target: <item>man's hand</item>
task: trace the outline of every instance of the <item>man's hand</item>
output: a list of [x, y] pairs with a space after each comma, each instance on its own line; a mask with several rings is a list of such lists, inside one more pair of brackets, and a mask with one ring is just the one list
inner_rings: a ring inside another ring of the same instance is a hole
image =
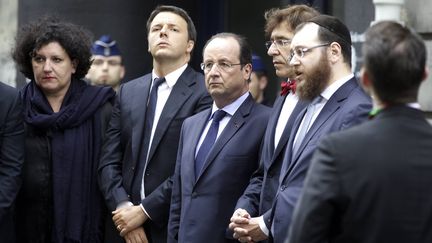
[[231, 218], [231, 222], [229, 228], [234, 231], [233, 237], [241, 242], [257, 242], [269, 238], [262, 231], [259, 225], [259, 218], [257, 217], [251, 218], [249, 214], [243, 209], [237, 209]]
[[139, 227], [125, 234], [124, 238], [126, 242], [127, 243], [148, 243], [148, 239], [147, 238], [144, 230], [143, 227]]
[[112, 212], [113, 216], [112, 218], [114, 223], [119, 231], [121, 236], [123, 237], [124, 236], [129, 232], [137, 228], [143, 224], [148, 218], [148, 216], [147, 216], [139, 205], [135, 206], [130, 206], [121, 208], [116, 210]]

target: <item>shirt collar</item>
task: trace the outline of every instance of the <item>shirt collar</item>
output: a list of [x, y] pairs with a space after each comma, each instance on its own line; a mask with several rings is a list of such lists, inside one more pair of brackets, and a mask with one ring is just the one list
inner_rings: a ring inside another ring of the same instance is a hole
[[[171, 88], [174, 86], [181, 75], [187, 67], [188, 64], [187, 63], [185, 64], [179, 68], [170, 73], [165, 76], [165, 80], [169, 88]], [[158, 77], [153, 68], [152, 72], [152, 76], [153, 80], [156, 78], [160, 78]]]
[[212, 117], [214, 113], [215, 112], [220, 109], [225, 111], [226, 112], [231, 116], [235, 115], [234, 114], [249, 95], [249, 92], [247, 92], [241, 96], [233, 102], [230, 104], [222, 108], [218, 108], [214, 102], [213, 101], [212, 110], [212, 116], [209, 117]]
[[321, 95], [324, 99], [329, 100], [334, 93], [344, 84], [354, 77], [354, 74], [351, 73], [351, 74], [340, 79], [334, 82], [321, 93]]

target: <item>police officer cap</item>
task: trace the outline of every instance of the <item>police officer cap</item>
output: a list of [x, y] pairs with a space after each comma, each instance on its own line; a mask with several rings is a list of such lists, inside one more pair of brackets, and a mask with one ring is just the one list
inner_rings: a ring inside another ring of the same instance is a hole
[[104, 35], [100, 37], [100, 39], [95, 41], [92, 46], [91, 51], [93, 55], [112, 56], [122, 55], [121, 54], [117, 44], [115, 40], [112, 40], [110, 36], [108, 35]]

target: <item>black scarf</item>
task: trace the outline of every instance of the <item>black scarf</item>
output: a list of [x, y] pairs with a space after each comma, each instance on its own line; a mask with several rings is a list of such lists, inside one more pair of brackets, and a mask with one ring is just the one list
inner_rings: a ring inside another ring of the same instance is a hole
[[52, 172], [53, 206], [52, 242], [61, 243], [79, 242], [84, 243], [102, 242], [103, 217], [104, 203], [97, 182], [97, 168], [102, 144], [101, 109], [107, 102], [112, 102], [115, 94], [111, 88], [90, 86], [81, 80], [72, 80], [69, 89], [66, 94], [59, 112], [54, 113], [45, 96], [33, 80], [22, 89], [22, 95], [24, 106], [24, 119], [27, 124], [40, 131], [45, 131], [50, 138]]

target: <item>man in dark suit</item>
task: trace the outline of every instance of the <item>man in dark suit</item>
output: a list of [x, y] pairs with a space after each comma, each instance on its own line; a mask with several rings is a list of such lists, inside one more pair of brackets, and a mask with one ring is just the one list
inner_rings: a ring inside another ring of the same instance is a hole
[[374, 116], [371, 121], [349, 130], [334, 134], [324, 139], [319, 145], [306, 178], [304, 189], [294, 214], [289, 243], [333, 242], [357, 242], [361, 243], [384, 242], [400, 243], [411, 242], [421, 243], [432, 242], [432, 128], [419, 108], [417, 101], [418, 90], [421, 83], [427, 76], [426, 65], [426, 49], [423, 40], [410, 29], [395, 22], [387, 21], [375, 24], [367, 32], [363, 48], [364, 66], [361, 73], [363, 87], [374, 97]]
[[[239, 199], [232, 217], [234, 223], [240, 218], [249, 217], [256, 217], [262, 215], [271, 208], [279, 183], [279, 176], [285, 150], [294, 121], [301, 110], [307, 105], [308, 101], [302, 101], [298, 102], [298, 98], [294, 90], [283, 89], [274, 104], [264, 138], [260, 161], [260, 167], [251, 179], [247, 188]], [[294, 33], [294, 29], [303, 22], [319, 14], [315, 9], [305, 5], [294, 5], [289, 7], [279, 9], [277, 8], [267, 11], [265, 15], [266, 19], [266, 25], [265, 30], [267, 37], [271, 39], [266, 44], [268, 51], [268, 55], [272, 57], [277, 76], [289, 80], [283, 83], [285, 86], [289, 83], [294, 83], [295, 80], [289, 79], [292, 74], [292, 69], [289, 65], [288, 60], [290, 43]], [[259, 227], [259, 222], [249, 222], [249, 227]], [[235, 223], [230, 225], [234, 227]]]
[[[232, 232], [227, 231], [228, 223], [237, 200], [248, 184], [251, 174], [258, 168], [260, 147], [270, 113], [270, 108], [256, 103], [248, 91], [248, 84], [251, 73], [251, 51], [243, 37], [230, 33], [221, 33], [212, 37], [204, 46], [202, 67], [205, 74], [205, 80], [207, 88], [214, 101], [213, 107], [187, 119], [182, 128], [182, 132], [174, 177], [169, 224], [168, 229], [169, 234], [168, 242], [199, 243], [204, 242], [209, 243], [236, 242], [232, 237]], [[213, 133], [212, 127], [219, 113], [223, 113], [215, 137], [211, 146], [207, 143], [209, 135]], [[202, 152], [207, 147], [207, 153]]]
[[153, 57], [153, 69], [152, 73], [126, 83], [121, 86], [107, 133], [107, 141], [104, 145], [99, 172], [100, 185], [109, 208], [113, 211], [113, 219], [118, 230], [125, 239], [144, 239], [146, 233], [149, 241], [158, 243], [166, 241], [166, 231], [171, 193], [168, 177], [172, 175], [174, 171], [180, 131], [184, 119], [211, 106], [211, 98], [206, 90], [203, 75], [193, 70], [188, 64], [196, 38], [196, 32], [193, 22], [184, 10], [173, 6], [158, 6], [151, 14], [147, 23], [149, 50]]
[[22, 113], [22, 105], [18, 93], [15, 89], [0, 82], [0, 234], [1, 242], [10, 243], [15, 242], [13, 208], [13, 204], [20, 187], [21, 183], [20, 175], [24, 159], [24, 127]]
[[[279, 189], [271, 210], [263, 216], [265, 224], [270, 230], [270, 242], [282, 242], [287, 237], [293, 211], [301, 191], [304, 179], [313, 153], [318, 142], [327, 134], [353, 126], [366, 120], [371, 106], [370, 98], [359, 86], [351, 71], [351, 42], [350, 33], [346, 26], [336, 18], [325, 15], [319, 15], [297, 27], [296, 32], [291, 43], [291, 53], [290, 64], [294, 67], [297, 83], [297, 92], [300, 99], [312, 101], [299, 115], [293, 126], [285, 154], [281, 172]], [[266, 237], [261, 234], [251, 235], [247, 230], [239, 228], [236, 232], [240, 235], [239, 239], [243, 241], [257, 241]]]

